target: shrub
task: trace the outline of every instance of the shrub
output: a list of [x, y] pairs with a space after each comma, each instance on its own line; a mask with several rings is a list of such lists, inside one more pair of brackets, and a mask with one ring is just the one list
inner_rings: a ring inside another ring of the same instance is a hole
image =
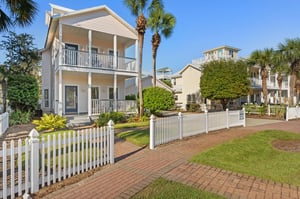
[[121, 123], [126, 121], [126, 118], [124, 113], [118, 112], [112, 112], [108, 113], [104, 113], [100, 114], [98, 119], [95, 122], [95, 123], [97, 127], [106, 126], [110, 119], [111, 120], [116, 124], [117, 123]]
[[36, 129], [39, 131], [43, 130], [50, 131], [54, 131], [54, 130], [66, 128], [66, 124], [67, 120], [66, 117], [61, 116], [59, 115], [55, 115], [52, 113], [50, 114], [44, 114], [41, 118], [40, 120], [33, 120], [33, 122], [32, 123], [37, 125]]
[[192, 103], [194, 104], [187, 104], [186, 106], [186, 110], [190, 111], [191, 112], [201, 111], [200, 110], [200, 104], [196, 104]]
[[134, 94], [130, 94], [132, 95], [127, 95], [125, 96], [125, 100], [136, 100], [136, 95]]
[[39, 96], [39, 92], [37, 80], [33, 76], [29, 75], [18, 74], [14, 74], [14, 75], [9, 76], [7, 84], [7, 99], [9, 100], [9, 104], [13, 110], [19, 110], [23, 112], [33, 111], [37, 108]]
[[149, 110], [150, 110], [151, 113], [155, 113], [156, 111], [167, 110], [172, 109], [170, 108], [174, 107], [175, 102], [174, 97], [172, 93], [162, 88], [158, 87], [151, 87], [143, 90], [144, 102], [144, 107]]
[[32, 112], [28, 111], [27, 112], [23, 112], [19, 110], [17, 110], [10, 113], [9, 121], [9, 124], [10, 126], [22, 124], [26, 124], [30, 122], [32, 118]]

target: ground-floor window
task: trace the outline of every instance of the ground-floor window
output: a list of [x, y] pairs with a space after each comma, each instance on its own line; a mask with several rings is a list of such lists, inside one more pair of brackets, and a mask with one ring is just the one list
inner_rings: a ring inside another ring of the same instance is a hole
[[[109, 99], [114, 99], [114, 88], [110, 87], [109, 90]], [[118, 99], [118, 87], [116, 90], [116, 95], [117, 93], [116, 99]]]
[[44, 107], [49, 107], [49, 89], [44, 89]]
[[100, 91], [99, 87], [92, 87], [91, 90], [91, 95], [92, 99], [100, 99]]

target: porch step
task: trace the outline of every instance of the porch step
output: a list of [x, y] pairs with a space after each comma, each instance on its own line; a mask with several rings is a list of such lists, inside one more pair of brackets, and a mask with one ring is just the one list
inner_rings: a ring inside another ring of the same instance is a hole
[[66, 116], [67, 118], [67, 127], [78, 127], [90, 125], [92, 124], [92, 121], [89, 116], [85, 115], [70, 115]]

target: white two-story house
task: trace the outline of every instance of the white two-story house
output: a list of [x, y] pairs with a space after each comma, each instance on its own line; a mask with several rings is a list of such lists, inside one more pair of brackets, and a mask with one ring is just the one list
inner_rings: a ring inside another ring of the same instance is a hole
[[109, 8], [106, 5], [79, 10], [74, 10], [51, 4], [51, 10], [46, 13], [46, 23], [48, 28], [48, 32], [42, 54], [42, 110], [45, 112], [52, 112], [59, 115], [72, 114], [84, 114], [93, 115], [110, 111], [128, 111], [136, 107], [135, 101], [125, 101], [124, 84], [126, 79], [137, 77], [138, 75], [136, 58], [138, 54], [138, 38], [136, 30]]

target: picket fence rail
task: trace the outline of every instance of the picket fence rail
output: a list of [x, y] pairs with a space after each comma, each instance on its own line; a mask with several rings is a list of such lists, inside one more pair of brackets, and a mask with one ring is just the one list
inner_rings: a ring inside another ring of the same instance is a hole
[[55, 183], [75, 175], [103, 165], [114, 163], [114, 125], [111, 120], [106, 127], [81, 130], [59, 134], [40, 139], [38, 132], [34, 129], [30, 132], [29, 137], [24, 140], [19, 139], [16, 144], [13, 140], [8, 144], [5, 142], [2, 143], [2, 150], [0, 150], [0, 159], [2, 162], [2, 184], [0, 182], [0, 198], [13, 198], [27, 194], [37, 192], [41, 187], [48, 186]]
[[179, 112], [178, 116], [167, 117], [163, 118], [156, 119], [152, 114], [150, 120], [150, 149], [154, 149], [155, 146], [186, 137], [208, 132], [211, 131], [227, 128], [238, 126], [245, 126], [246, 124], [245, 109], [240, 110], [236, 111], [230, 111], [227, 109], [226, 111], [209, 113], [207, 111], [203, 114], [199, 114], [183, 115]]

